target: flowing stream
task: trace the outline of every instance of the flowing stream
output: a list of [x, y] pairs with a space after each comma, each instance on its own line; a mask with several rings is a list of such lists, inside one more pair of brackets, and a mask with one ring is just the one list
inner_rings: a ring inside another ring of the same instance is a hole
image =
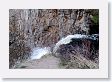
[[[71, 42], [72, 40], [72, 38], [77, 38], [75, 39], [80, 38], [87, 38], [88, 36], [87, 35], [75, 34], [73, 35], [68, 35], [67, 37], [63, 38], [56, 43], [53, 49], [53, 53], [57, 53], [56, 52], [60, 45], [65, 44], [67, 44]], [[41, 47], [38, 47], [34, 48], [31, 56], [31, 60], [35, 59], [39, 59], [43, 56], [47, 54], [51, 54], [52, 52], [50, 47], [46, 47], [42, 48]]]

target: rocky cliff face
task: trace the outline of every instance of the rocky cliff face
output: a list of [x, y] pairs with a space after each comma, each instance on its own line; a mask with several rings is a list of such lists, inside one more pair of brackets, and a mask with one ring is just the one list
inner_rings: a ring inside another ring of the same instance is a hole
[[41, 47], [45, 47], [49, 46], [51, 47], [55, 45], [61, 38], [71, 34], [91, 34], [98, 33], [98, 27], [95, 26], [97, 30], [96, 32], [96, 29], [94, 33], [92, 30], [94, 25], [96, 25], [92, 19], [93, 15], [97, 15], [98, 14], [98, 10], [91, 9], [87, 10], [89, 9], [10, 9], [9, 12], [9, 48], [10, 52], [9, 56], [10, 66], [11, 67], [15, 64], [13, 63], [19, 61], [23, 59], [27, 59], [29, 56], [32, 49], [33, 48], [38, 46]]

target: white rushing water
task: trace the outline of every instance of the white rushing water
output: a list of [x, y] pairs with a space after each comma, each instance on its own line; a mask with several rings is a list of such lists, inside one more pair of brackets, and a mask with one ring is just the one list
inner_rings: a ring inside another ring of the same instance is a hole
[[39, 47], [35, 48], [34, 47], [31, 57], [32, 61], [34, 59], [39, 59], [43, 56], [47, 54], [50, 54], [51, 52], [50, 47], [46, 47], [42, 48]]
[[86, 38], [87, 36], [88, 35], [75, 34], [73, 35], [68, 35], [67, 37], [63, 38], [57, 42], [53, 50], [53, 53], [55, 53], [59, 47], [59, 46], [63, 44], [67, 44], [71, 42], [72, 40], [70, 39], [75, 38]]
[[[57, 42], [53, 49], [53, 53], [55, 53], [59, 47], [59, 46], [63, 44], [67, 44], [71, 42], [72, 40], [70, 39], [75, 38], [86, 38], [87, 36], [86, 35], [76, 34], [74, 35], [68, 35], [67, 37], [63, 38]], [[36, 48], [34, 48], [31, 56], [32, 61], [34, 59], [39, 59], [43, 56], [47, 54], [50, 54], [51, 52], [51, 48], [50, 47], [46, 47], [42, 48], [38, 47]]]

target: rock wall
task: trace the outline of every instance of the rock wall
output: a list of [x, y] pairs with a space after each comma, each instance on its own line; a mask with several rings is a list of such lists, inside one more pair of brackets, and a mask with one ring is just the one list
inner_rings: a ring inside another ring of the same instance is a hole
[[12, 67], [14, 64], [14, 62], [21, 60], [25, 58], [27, 59], [27, 58], [30, 54], [32, 48], [39, 46], [41, 47], [45, 47], [49, 46], [51, 47], [57, 43], [61, 38], [71, 34], [78, 34], [76, 33], [85, 34], [90, 34], [90, 26], [93, 24], [91, 19], [91, 15], [98, 13], [98, 10], [92, 9], [55, 9], [10, 9], [9, 12], [9, 48], [10, 52], [9, 56], [10, 66], [8, 67]]

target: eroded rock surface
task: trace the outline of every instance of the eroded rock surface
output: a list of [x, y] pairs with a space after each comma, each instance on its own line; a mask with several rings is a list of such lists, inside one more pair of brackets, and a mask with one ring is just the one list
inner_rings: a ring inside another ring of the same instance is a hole
[[[10, 9], [9, 12], [9, 63], [10, 61], [9, 65], [10, 69], [16, 63], [14, 62], [21, 61], [28, 58], [31, 54], [29, 53], [33, 50], [31, 49], [34, 48], [38, 46], [41, 47], [51, 47], [55, 45], [61, 38], [71, 34], [75, 34], [78, 33], [82, 34], [86, 34], [95, 33], [90, 29], [94, 29], [92, 28], [91, 27], [95, 24], [93, 24], [91, 19], [91, 15], [95, 15], [98, 14], [99, 11], [94, 9], [57, 9]], [[95, 31], [95, 32], [96, 33], [100, 30]], [[96, 28], [98, 29], [98, 27]]]

